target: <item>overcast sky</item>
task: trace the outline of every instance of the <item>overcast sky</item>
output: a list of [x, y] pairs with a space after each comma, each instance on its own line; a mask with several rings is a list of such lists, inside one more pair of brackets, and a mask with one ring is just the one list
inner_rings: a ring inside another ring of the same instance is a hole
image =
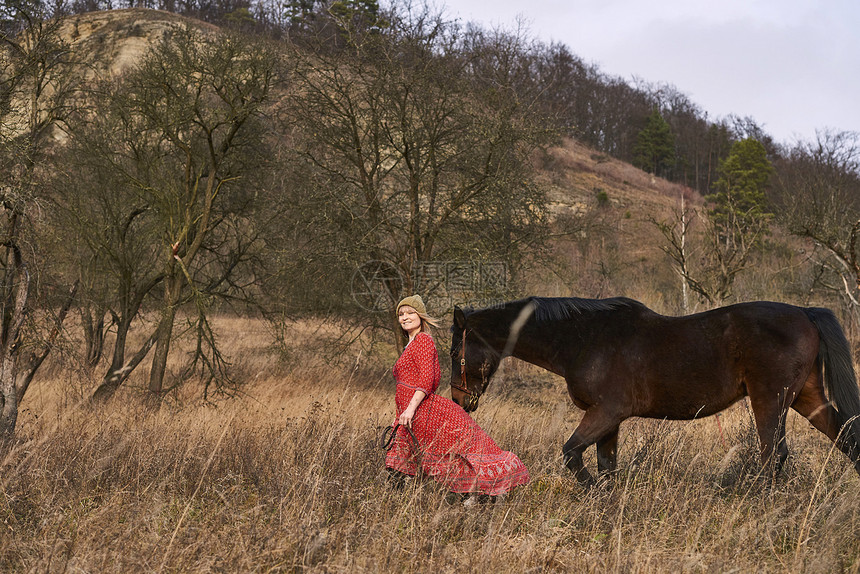
[[449, 18], [512, 29], [519, 17], [526, 22], [531, 36], [546, 42], [559, 41], [586, 62], [596, 64], [601, 71], [631, 81], [634, 76], [649, 82], [672, 84], [714, 120], [732, 114], [751, 117], [780, 143], [814, 139], [816, 129], [827, 128], [860, 132], [860, 0], [659, 0], [652, 2], [631, 0], [437, 0]]

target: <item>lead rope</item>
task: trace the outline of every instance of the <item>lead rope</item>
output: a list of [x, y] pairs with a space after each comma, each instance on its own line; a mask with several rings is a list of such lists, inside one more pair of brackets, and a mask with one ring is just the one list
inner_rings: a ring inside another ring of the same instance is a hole
[[398, 431], [402, 427], [407, 431], [411, 444], [412, 449], [415, 453], [416, 461], [418, 468], [416, 475], [419, 480], [423, 475], [423, 457], [421, 451], [420, 445], [411, 428], [404, 426], [399, 423], [394, 423], [383, 431], [380, 442], [380, 446], [385, 452], [389, 451], [392, 447]]

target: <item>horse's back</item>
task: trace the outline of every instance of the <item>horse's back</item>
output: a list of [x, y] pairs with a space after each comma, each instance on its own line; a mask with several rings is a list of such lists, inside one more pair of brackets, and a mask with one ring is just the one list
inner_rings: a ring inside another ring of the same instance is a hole
[[817, 345], [817, 330], [803, 308], [789, 304], [769, 301], [756, 301], [736, 304], [689, 316], [691, 322], [701, 321], [712, 324], [721, 329], [723, 335], [740, 346], [742, 351], [749, 353], [769, 353], [781, 347], [794, 348], [807, 345], [813, 342]]
[[733, 305], [691, 315], [676, 317], [640, 312], [631, 320], [637, 324], [629, 329], [613, 375], [614, 379], [631, 381], [629, 389], [635, 415], [687, 419], [719, 412], [745, 395], [771, 394], [789, 386], [795, 387], [803, 382], [813, 368], [818, 350], [818, 332], [802, 308], [777, 302], [751, 302]]

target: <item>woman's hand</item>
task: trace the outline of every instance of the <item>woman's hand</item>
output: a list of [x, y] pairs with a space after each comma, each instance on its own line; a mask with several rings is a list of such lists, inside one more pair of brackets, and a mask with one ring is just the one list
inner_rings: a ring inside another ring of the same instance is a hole
[[414, 417], [414, 411], [408, 410], [404, 410], [399, 419], [399, 424], [411, 428], [412, 426], [412, 421]]
[[412, 422], [418, 407], [425, 397], [426, 393], [420, 390], [416, 390], [410, 402], [401, 414], [398, 420], [399, 424], [406, 426], [408, 428], [412, 428]]

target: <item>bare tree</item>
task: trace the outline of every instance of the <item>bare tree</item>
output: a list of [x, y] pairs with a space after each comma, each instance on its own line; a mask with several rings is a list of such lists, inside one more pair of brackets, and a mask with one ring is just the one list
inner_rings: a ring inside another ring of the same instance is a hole
[[75, 293], [76, 285], [57, 313], [54, 328], [45, 340], [43, 349], [30, 352], [28, 361], [22, 361], [22, 349], [33, 344], [25, 340], [25, 322], [32, 307], [31, 301], [33, 250], [25, 247], [39, 243], [33, 232], [33, 216], [43, 198], [41, 183], [44, 172], [42, 165], [51, 150], [51, 136], [64, 119], [75, 84], [71, 66], [72, 52], [59, 33], [61, 20], [36, 4], [10, 2], [0, 5], [0, 171], [3, 175], [0, 181], [0, 217], [2, 254], [0, 258], [0, 399], [0, 434], [7, 435], [14, 431], [17, 419], [18, 407], [36, 371], [48, 353]]
[[682, 314], [688, 313], [690, 309], [688, 291], [691, 290], [707, 300], [710, 295], [707, 288], [703, 286], [696, 276], [691, 261], [695, 254], [695, 250], [691, 250], [690, 242], [692, 225], [697, 216], [697, 210], [688, 207], [686, 198], [682, 192], [678, 209], [672, 214], [672, 218], [668, 220], [659, 220], [652, 218], [651, 222], [656, 226], [663, 236], [666, 242], [659, 247], [673, 260], [673, 266], [681, 281], [682, 296], [681, 303]]
[[334, 52], [296, 50], [295, 88], [285, 116], [294, 122], [290, 127], [297, 138], [297, 167], [309, 175], [308, 189], [326, 215], [316, 221], [318, 230], [331, 229], [330, 255], [354, 267], [368, 260], [385, 260], [398, 267], [408, 289], [412, 289], [416, 264], [446, 258], [471, 258], [477, 252], [514, 261], [538, 239], [544, 201], [540, 188], [530, 182], [529, 155], [547, 140], [548, 133], [536, 112], [537, 89], [530, 81], [529, 45], [522, 35], [477, 31], [461, 35], [449, 24], [427, 12], [390, 16], [390, 27], [365, 34], [355, 31], [346, 50]]
[[[211, 303], [242, 288], [236, 281], [257, 243], [254, 224], [247, 218], [257, 196], [254, 172], [260, 165], [266, 128], [262, 120], [273, 87], [278, 80], [279, 53], [269, 44], [233, 35], [212, 33], [189, 27], [172, 31], [129, 72], [102, 85], [101, 105], [96, 114], [82, 114], [81, 127], [75, 134], [75, 147], [86, 152], [78, 155], [77, 169], [83, 174], [61, 199], [68, 220], [86, 236], [78, 261], [91, 262], [100, 281], [107, 282], [112, 299], [105, 302], [114, 312], [118, 336], [110, 366], [95, 396], [108, 397], [153, 348], [149, 380], [150, 396], [161, 397], [165, 391], [165, 374], [178, 311], [184, 307], [191, 311], [190, 325], [197, 337], [196, 349], [180, 379], [184, 379], [197, 369], [207, 384], [226, 382], [225, 362], [215, 342], [208, 318]], [[157, 324], [130, 359], [125, 356], [126, 335], [146, 300], [159, 310]], [[93, 185], [105, 187], [87, 195], [80, 188]]]
[[810, 239], [822, 247], [829, 254], [828, 261], [821, 261], [837, 278], [835, 288], [843, 293], [855, 307], [860, 306], [858, 291], [860, 287], [860, 264], [857, 241], [860, 236], [860, 133], [821, 131], [814, 142], [799, 142], [777, 165], [777, 187], [775, 195], [779, 218], [793, 234]]
[[164, 279], [163, 266], [159, 265], [161, 237], [155, 210], [140, 193], [136, 180], [130, 178], [129, 173], [142, 173], [153, 161], [145, 141], [138, 138], [139, 125], [111, 90], [119, 87], [108, 81], [89, 94], [89, 107], [82, 108], [72, 131], [72, 137], [63, 155], [65, 170], [59, 170], [54, 182], [53, 205], [53, 222], [60, 235], [56, 251], [66, 263], [67, 273], [81, 281], [80, 311], [85, 343], [84, 361], [91, 367], [97, 367], [107, 328], [114, 328], [115, 335], [109, 363], [96, 393], [96, 399], [110, 398], [151, 349], [154, 339], [149, 332], [129, 360], [127, 348], [132, 327], [140, 323], [140, 311]]

